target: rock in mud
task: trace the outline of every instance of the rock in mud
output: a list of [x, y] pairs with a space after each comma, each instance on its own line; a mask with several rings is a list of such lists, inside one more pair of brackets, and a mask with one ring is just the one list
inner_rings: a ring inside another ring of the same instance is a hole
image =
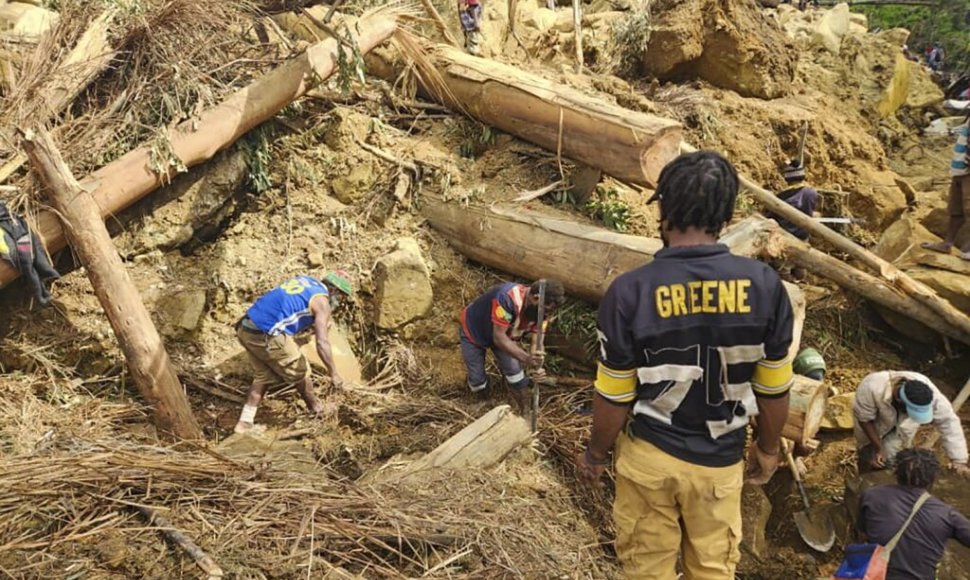
[[430, 272], [416, 240], [409, 238], [401, 238], [397, 243], [394, 251], [384, 256], [377, 262], [374, 273], [374, 278], [376, 286], [377, 324], [380, 328], [395, 329], [430, 312], [433, 300]]
[[828, 398], [824, 417], [821, 424], [821, 428], [827, 430], [852, 430], [854, 424], [852, 412], [852, 406], [855, 394], [854, 392], [850, 392], [834, 396]]
[[847, 4], [841, 3], [825, 13], [816, 25], [813, 37], [813, 43], [824, 48], [830, 52], [837, 54], [840, 52], [842, 40], [849, 30], [850, 18], [850, 12]]
[[163, 296], [158, 302], [157, 307], [162, 323], [161, 332], [166, 336], [174, 336], [187, 333], [192, 333], [198, 329], [202, 321], [206, 305], [206, 293], [202, 290], [182, 290]]
[[369, 162], [357, 163], [350, 172], [335, 179], [332, 184], [332, 189], [334, 197], [341, 202], [349, 205], [358, 201], [371, 190], [376, 180], [376, 177], [373, 165]]
[[770, 99], [785, 96], [791, 92], [797, 61], [794, 46], [774, 20], [762, 13], [752, 0], [661, 0], [650, 9], [657, 19], [642, 59], [642, 71], [663, 80], [703, 79], [719, 87], [735, 91], [743, 96]]
[[118, 220], [108, 220], [109, 230], [118, 234], [114, 241], [120, 253], [128, 256], [148, 253], [154, 250], [168, 251], [180, 247], [210, 231], [215, 232], [218, 227], [236, 208], [236, 194], [241, 190], [246, 178], [247, 168], [244, 156], [237, 148], [219, 154], [210, 162], [196, 167], [174, 179], [171, 184], [144, 198], [130, 209], [123, 212]]

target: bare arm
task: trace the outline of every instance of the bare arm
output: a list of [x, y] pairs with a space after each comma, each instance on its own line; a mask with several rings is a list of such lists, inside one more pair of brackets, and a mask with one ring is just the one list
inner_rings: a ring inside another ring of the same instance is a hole
[[593, 421], [589, 449], [590, 454], [595, 461], [604, 461], [613, 447], [617, 437], [624, 426], [632, 404], [618, 404], [610, 402], [597, 393], [593, 398]]
[[759, 410], [758, 421], [758, 435], [757, 444], [762, 452], [772, 455], [779, 454], [780, 448], [781, 434], [789, 413], [789, 394], [786, 393], [783, 397], [771, 398], [758, 397], [757, 402]]
[[517, 344], [511, 338], [506, 332], [506, 328], [498, 325], [493, 325], [493, 341], [496, 347], [508, 354], [525, 365], [530, 365], [533, 357], [528, 353]]
[[319, 356], [329, 371], [335, 386], [339, 385], [342, 381], [337, 371], [332, 354], [332, 349], [329, 340], [329, 329], [331, 318], [331, 310], [328, 300], [324, 298], [312, 300], [311, 309], [315, 317], [313, 329], [316, 342], [316, 349]]
[[881, 452], [883, 448], [881, 436], [879, 436], [875, 421], [865, 421], [860, 424], [863, 431], [872, 445], [875, 451]]

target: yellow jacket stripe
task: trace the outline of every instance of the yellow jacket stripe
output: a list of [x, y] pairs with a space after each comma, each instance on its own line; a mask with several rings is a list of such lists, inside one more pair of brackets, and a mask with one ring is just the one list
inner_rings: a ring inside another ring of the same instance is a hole
[[611, 369], [600, 362], [595, 383], [596, 392], [608, 400], [620, 403], [632, 402], [636, 397], [637, 380], [636, 375], [636, 369], [624, 370]]
[[778, 361], [764, 360], [757, 363], [752, 379], [752, 387], [756, 395], [768, 397], [780, 397], [787, 393], [792, 384], [793, 376], [791, 359], [787, 358]]

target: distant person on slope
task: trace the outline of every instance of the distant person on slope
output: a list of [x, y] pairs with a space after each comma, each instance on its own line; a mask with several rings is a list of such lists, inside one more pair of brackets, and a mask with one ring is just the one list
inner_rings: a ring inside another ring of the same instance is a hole
[[340, 387], [344, 383], [335, 366], [328, 334], [332, 309], [337, 307], [341, 297], [350, 297], [353, 291], [349, 277], [343, 270], [328, 274], [321, 281], [306, 275], [299, 275], [291, 278], [259, 298], [236, 324], [237, 338], [246, 351], [254, 371], [253, 382], [234, 432], [241, 433], [253, 430], [256, 411], [266, 390], [273, 387], [295, 386], [311, 413], [319, 414], [325, 411], [325, 407], [313, 393], [310, 367], [293, 336], [312, 325], [318, 354], [329, 371], [333, 387]]
[[[970, 194], [970, 149], [967, 144], [970, 139], [970, 115], [968, 115], [961, 126], [956, 129], [957, 140], [953, 150], [953, 156], [951, 162], [951, 180], [948, 196], [948, 203], [949, 223], [945, 239], [938, 243], [923, 243], [922, 248], [944, 253], [950, 253], [955, 244], [957, 236], [965, 221], [965, 211], [966, 201]], [[970, 260], [970, 251], [959, 250], [957, 255], [964, 260]]]
[[[869, 542], [885, 546], [898, 534], [898, 540], [891, 553], [886, 577], [893, 580], [926, 580], [938, 577], [936, 568], [942, 558], [947, 541], [953, 539], [970, 548], [970, 521], [953, 507], [930, 495], [928, 491], [939, 477], [940, 463], [929, 449], [906, 449], [898, 454], [895, 470], [897, 485], [876, 486], [862, 493], [856, 530]], [[908, 526], [904, 523], [914, 514]]]
[[481, 25], [483, 10], [480, 0], [459, 0], [458, 5], [458, 10], [460, 21], [465, 37], [465, 47], [467, 52], [472, 55], [476, 56], [480, 55], [482, 39]]
[[942, 435], [943, 446], [951, 462], [952, 469], [961, 475], [970, 475], [967, 444], [961, 423], [950, 402], [927, 377], [919, 373], [904, 371], [884, 371], [870, 374], [864, 378], [857, 389], [853, 403], [854, 428], [858, 451], [858, 462], [860, 472], [884, 468], [892, 464], [896, 456], [901, 450], [912, 447], [916, 433], [921, 425], [932, 423]]
[[[777, 194], [779, 198], [809, 217], [813, 217], [818, 201], [818, 192], [813, 188], [807, 185], [805, 181], [806, 175], [806, 168], [793, 159], [783, 170], [783, 176], [787, 184], [785, 188]], [[779, 215], [770, 215], [777, 221], [781, 227], [802, 241], [809, 239], [809, 233]]]
[[[530, 381], [523, 368], [540, 369], [543, 364], [543, 353], [531, 354], [518, 345], [517, 341], [527, 333], [532, 333], [534, 339], [537, 326], [540, 280], [530, 286], [514, 283], [505, 283], [494, 286], [475, 300], [462, 311], [459, 336], [461, 352], [466, 366], [468, 387], [474, 393], [485, 396], [489, 385], [485, 370], [486, 350], [491, 349], [518, 405], [523, 408]], [[545, 326], [558, 307], [564, 302], [564, 289], [559, 281], [550, 279], [546, 281], [545, 300]]]

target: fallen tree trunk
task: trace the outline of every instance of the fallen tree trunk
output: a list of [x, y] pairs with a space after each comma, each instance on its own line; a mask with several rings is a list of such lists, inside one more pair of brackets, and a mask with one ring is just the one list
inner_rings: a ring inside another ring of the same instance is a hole
[[471, 468], [486, 469], [499, 463], [512, 452], [532, 439], [532, 432], [527, 421], [514, 413], [508, 405], [499, 405], [457, 433], [432, 451], [408, 465], [403, 471], [394, 474], [394, 478], [403, 478], [422, 472], [438, 468], [461, 469]]
[[[231, 95], [220, 104], [205, 111], [197, 118], [185, 122], [167, 132], [170, 153], [175, 155], [184, 167], [191, 167], [206, 161], [256, 126], [268, 119], [333, 73], [338, 65], [337, 40], [330, 38], [311, 46], [302, 54]], [[152, 148], [146, 146], [134, 150], [96, 171], [81, 181], [81, 187], [89, 192], [99, 207], [102, 217], [116, 214], [172, 178], [176, 171], [175, 167], [162, 174], [153, 171]], [[350, 28], [362, 52], [367, 52], [390, 37], [396, 29], [398, 12], [393, 9], [384, 9], [364, 17]], [[65, 246], [65, 234], [53, 212], [41, 212], [36, 229], [42, 236], [49, 252], [60, 250]], [[0, 260], [0, 288], [15, 279], [19, 274], [9, 265]], [[168, 168], [172, 163], [161, 163]]]
[[72, 246], [84, 267], [127, 361], [130, 372], [139, 391], [153, 409], [156, 424], [160, 430], [185, 439], [202, 439], [202, 432], [191, 411], [188, 400], [149, 313], [111, 240], [106, 227], [94, 201], [75, 179], [61, 157], [50, 137], [42, 128], [37, 134], [24, 136], [23, 145], [36, 172], [51, 194], [55, 208], [67, 226]]
[[[553, 82], [511, 66], [472, 56], [452, 47], [437, 45], [433, 51], [435, 70], [418, 71], [423, 90], [433, 98], [455, 110], [570, 159], [598, 168], [622, 181], [654, 186], [663, 167], [679, 153], [681, 125], [675, 121], [626, 109], [563, 84]], [[384, 61], [383, 66], [371, 66], [375, 74], [394, 78], [399, 67]]]
[[[647, 263], [662, 245], [659, 240], [626, 235], [560, 218], [553, 218], [525, 210], [464, 207], [427, 200], [421, 208], [430, 225], [443, 234], [459, 252], [477, 261], [526, 278], [552, 277], [560, 279], [571, 294], [597, 302], [612, 280], [621, 273]], [[783, 257], [871, 301], [923, 323], [952, 338], [970, 345], [970, 334], [953, 325], [936, 311], [908, 296], [885, 280], [868, 274], [817, 250], [783, 231], [774, 221], [758, 216], [752, 216], [727, 229], [720, 239], [736, 254], [752, 257]]]

